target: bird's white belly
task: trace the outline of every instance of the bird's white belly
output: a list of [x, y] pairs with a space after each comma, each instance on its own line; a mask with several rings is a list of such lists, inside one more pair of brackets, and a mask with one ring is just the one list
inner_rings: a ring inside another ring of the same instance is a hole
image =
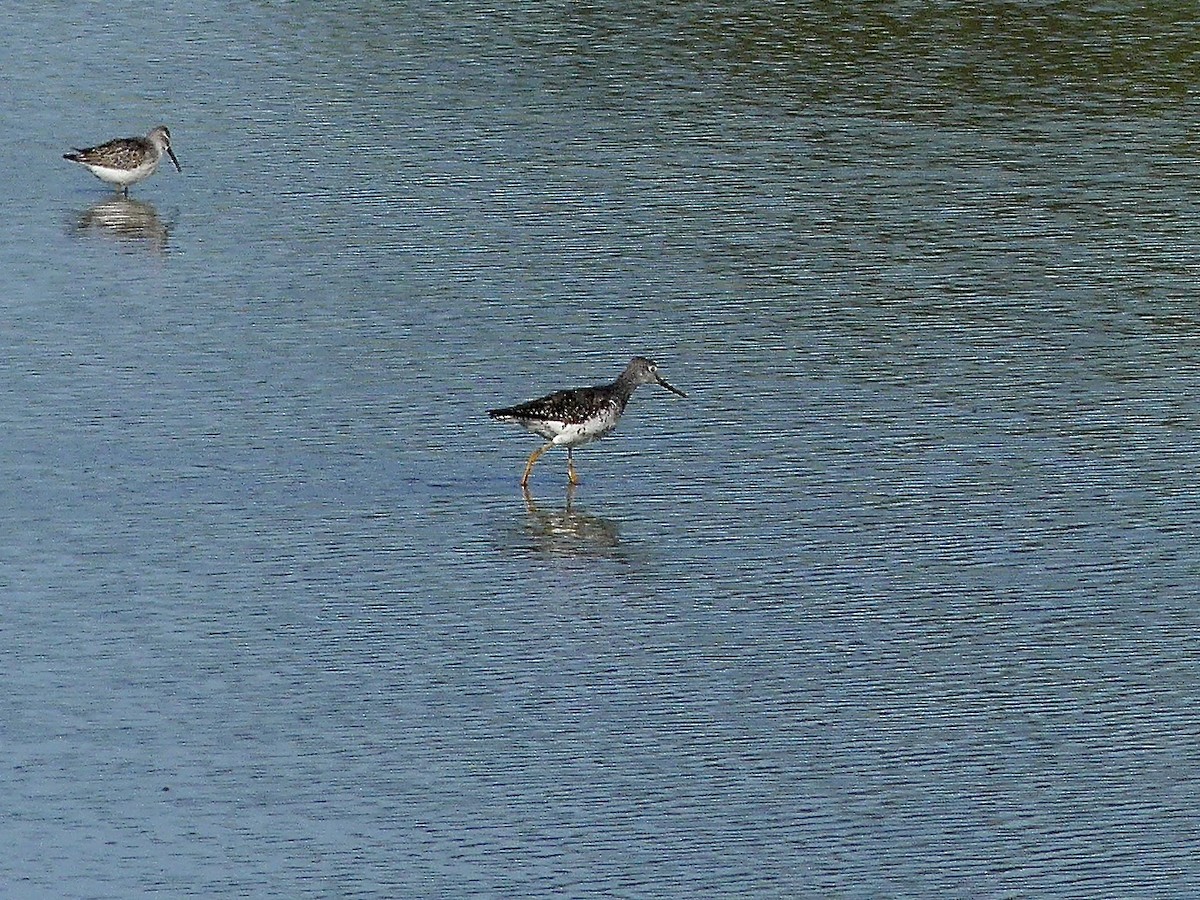
[[607, 405], [602, 413], [591, 417], [582, 423], [554, 422], [545, 422], [546, 430], [538, 432], [558, 446], [575, 447], [595, 440], [609, 433], [616, 427], [619, 417], [619, 410], [613, 405]]
[[158, 165], [158, 159], [143, 164], [133, 169], [123, 169], [91, 164], [85, 165], [94, 176], [107, 183], [126, 186], [139, 182], [154, 173]]

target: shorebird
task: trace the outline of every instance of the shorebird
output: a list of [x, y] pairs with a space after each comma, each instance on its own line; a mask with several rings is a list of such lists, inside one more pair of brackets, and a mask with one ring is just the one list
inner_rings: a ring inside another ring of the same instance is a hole
[[183, 171], [171, 147], [170, 132], [166, 126], [158, 126], [143, 137], [118, 138], [91, 148], [79, 149], [63, 155], [64, 159], [81, 164], [100, 180], [118, 186], [128, 198], [129, 187], [151, 176], [156, 171], [164, 153], [169, 156], [178, 171]]
[[556, 446], [565, 446], [568, 451], [568, 481], [573, 485], [580, 483], [573, 462], [572, 448], [598, 439], [615, 429], [633, 392], [639, 385], [655, 383], [682, 397], [687, 395], [668, 383], [658, 374], [656, 363], [644, 357], [634, 357], [615, 382], [600, 386], [563, 390], [511, 407], [489, 410], [487, 414], [494, 419], [516, 423], [549, 441], [530, 455], [520, 485], [526, 488], [535, 463], [546, 451]]

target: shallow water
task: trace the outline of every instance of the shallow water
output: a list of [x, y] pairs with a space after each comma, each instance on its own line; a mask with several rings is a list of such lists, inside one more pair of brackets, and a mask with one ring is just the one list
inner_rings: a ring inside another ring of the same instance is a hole
[[[1197, 891], [1196, 613], [1198, 497], [1195, 99], [1186, 88], [1193, 30], [1182, 14], [1044, 4], [1014, 23], [1008, 6], [812, 5], [801, 14], [737, 3], [719, 15], [688, 3], [602, 7], [355, 4], [161, 4], [151, 11], [116, 2], [100, 21], [54, 6], [27, 9], [0, 38], [10, 99], [0, 140], [12, 164], [0, 258], [6, 278], [0, 432], [4, 662], [0, 733], [7, 756], [0, 884], [6, 897], [271, 896], [1184, 897]], [[576, 454], [584, 484], [568, 494], [562, 453], [543, 457], [526, 498], [516, 484], [537, 438], [486, 419], [485, 409], [614, 377], [635, 352], [651, 355], [689, 398], [641, 387], [615, 435]], [[166, 122], [184, 173], [166, 167], [123, 202], [60, 153]]]

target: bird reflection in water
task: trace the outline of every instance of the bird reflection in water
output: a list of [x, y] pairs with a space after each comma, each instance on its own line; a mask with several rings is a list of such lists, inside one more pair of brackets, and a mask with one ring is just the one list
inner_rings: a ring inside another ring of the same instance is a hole
[[156, 209], [149, 203], [120, 196], [107, 198], [91, 206], [80, 215], [72, 230], [77, 235], [95, 235], [113, 239], [129, 245], [139, 245], [156, 252], [164, 252], [168, 243], [169, 228], [160, 218]]
[[617, 524], [610, 520], [584, 512], [575, 507], [573, 501], [575, 487], [569, 484], [564, 508], [551, 510], [540, 508], [528, 488], [523, 488], [523, 497], [528, 517], [527, 529], [533, 538], [537, 549], [544, 554], [572, 556], [594, 556], [618, 558], [624, 555], [620, 546]]

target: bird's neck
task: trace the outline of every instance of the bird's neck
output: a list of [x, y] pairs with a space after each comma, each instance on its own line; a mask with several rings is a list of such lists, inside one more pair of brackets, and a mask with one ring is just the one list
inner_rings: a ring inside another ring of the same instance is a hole
[[635, 381], [622, 377], [612, 384], [613, 391], [623, 411], [634, 391], [638, 385]]

